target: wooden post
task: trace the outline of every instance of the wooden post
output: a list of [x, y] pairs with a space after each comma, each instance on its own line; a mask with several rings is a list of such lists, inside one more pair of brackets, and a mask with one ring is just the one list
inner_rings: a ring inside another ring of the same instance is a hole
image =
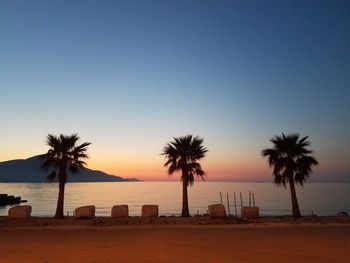
[[230, 216], [230, 210], [229, 197], [228, 192], [227, 194], [227, 200], [228, 212], [228, 216]]
[[253, 207], [255, 207], [255, 197], [254, 193], [252, 193], [253, 203]]
[[240, 197], [241, 207], [243, 207], [242, 197], [242, 193], [240, 191]]
[[236, 199], [236, 195], [234, 191], [234, 200], [235, 210], [235, 214], [237, 218], [237, 208]]
[[220, 199], [222, 205], [223, 203], [221, 190], [220, 192]]

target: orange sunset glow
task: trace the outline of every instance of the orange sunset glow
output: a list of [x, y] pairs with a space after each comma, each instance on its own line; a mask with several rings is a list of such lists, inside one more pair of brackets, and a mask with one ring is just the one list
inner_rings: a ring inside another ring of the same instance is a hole
[[0, 0], [0, 263], [275, 263], [309, 263], [350, 262], [350, 0], [57, 0]]

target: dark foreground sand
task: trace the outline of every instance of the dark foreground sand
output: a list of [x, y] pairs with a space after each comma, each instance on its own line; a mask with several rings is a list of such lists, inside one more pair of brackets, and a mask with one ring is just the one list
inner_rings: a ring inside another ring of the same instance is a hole
[[176, 225], [178, 224], [162, 225], [156, 224], [95, 226], [66, 224], [68, 225], [53, 225], [39, 226], [34, 224], [21, 227], [15, 224], [8, 223], [0, 225], [0, 262], [34, 262], [38, 263], [71, 262], [345, 262], [350, 262], [350, 223], [343, 223], [321, 222], [311, 223], [269, 222], [246, 224], [214, 224], [210, 225], [188, 224]]

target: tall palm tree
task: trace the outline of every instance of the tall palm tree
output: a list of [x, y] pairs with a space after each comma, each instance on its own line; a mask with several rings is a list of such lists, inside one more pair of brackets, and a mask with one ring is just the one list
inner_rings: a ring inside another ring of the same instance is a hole
[[177, 138], [174, 137], [174, 141], [167, 143], [163, 150], [162, 155], [164, 155], [167, 160], [164, 166], [168, 168], [168, 174], [171, 175], [179, 170], [182, 173], [181, 178], [183, 186], [182, 217], [189, 217], [188, 196], [187, 188], [190, 184], [192, 186], [194, 182], [194, 174], [200, 177], [204, 180], [203, 175], [204, 177], [205, 173], [202, 169], [201, 165], [197, 161], [205, 157], [205, 156], [208, 151], [203, 145], [203, 139], [198, 137], [194, 137], [191, 135], [181, 137]]
[[73, 134], [69, 136], [60, 134], [59, 137], [48, 133], [46, 143], [50, 148], [46, 154], [40, 155], [39, 159], [40, 158], [44, 160], [44, 161], [41, 167], [43, 169], [48, 173], [50, 169], [50, 172], [47, 177], [48, 181], [51, 182], [57, 178], [59, 185], [59, 189], [57, 205], [56, 211], [55, 218], [63, 218], [64, 216], [63, 210], [64, 206], [64, 199], [65, 185], [67, 181], [67, 177], [68, 171], [74, 173], [78, 173], [80, 168], [84, 168], [86, 164], [83, 160], [88, 158], [87, 151], [87, 147], [91, 144], [87, 142], [77, 145], [79, 138], [77, 134]]
[[297, 218], [301, 216], [295, 189], [295, 183], [302, 185], [309, 177], [312, 171], [312, 167], [318, 165], [317, 159], [310, 155], [312, 151], [308, 149], [310, 143], [308, 140], [308, 136], [302, 138], [296, 133], [286, 135], [282, 133], [282, 136], [275, 136], [269, 140], [273, 143], [273, 147], [262, 150], [262, 156], [267, 158], [270, 167], [273, 167], [274, 184], [283, 185], [286, 189], [286, 183], [288, 182], [290, 187], [291, 197], [293, 216]]

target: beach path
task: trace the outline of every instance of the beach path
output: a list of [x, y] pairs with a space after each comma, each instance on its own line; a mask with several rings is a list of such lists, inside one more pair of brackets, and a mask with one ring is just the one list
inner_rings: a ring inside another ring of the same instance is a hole
[[350, 262], [350, 225], [306, 225], [271, 224], [267, 225], [181, 226], [129, 226], [107, 227], [14, 227], [0, 228], [0, 245], [1, 249], [0, 262], [8, 263], [15, 262], [39, 263], [74, 262], [189, 262], [342, 262]]

